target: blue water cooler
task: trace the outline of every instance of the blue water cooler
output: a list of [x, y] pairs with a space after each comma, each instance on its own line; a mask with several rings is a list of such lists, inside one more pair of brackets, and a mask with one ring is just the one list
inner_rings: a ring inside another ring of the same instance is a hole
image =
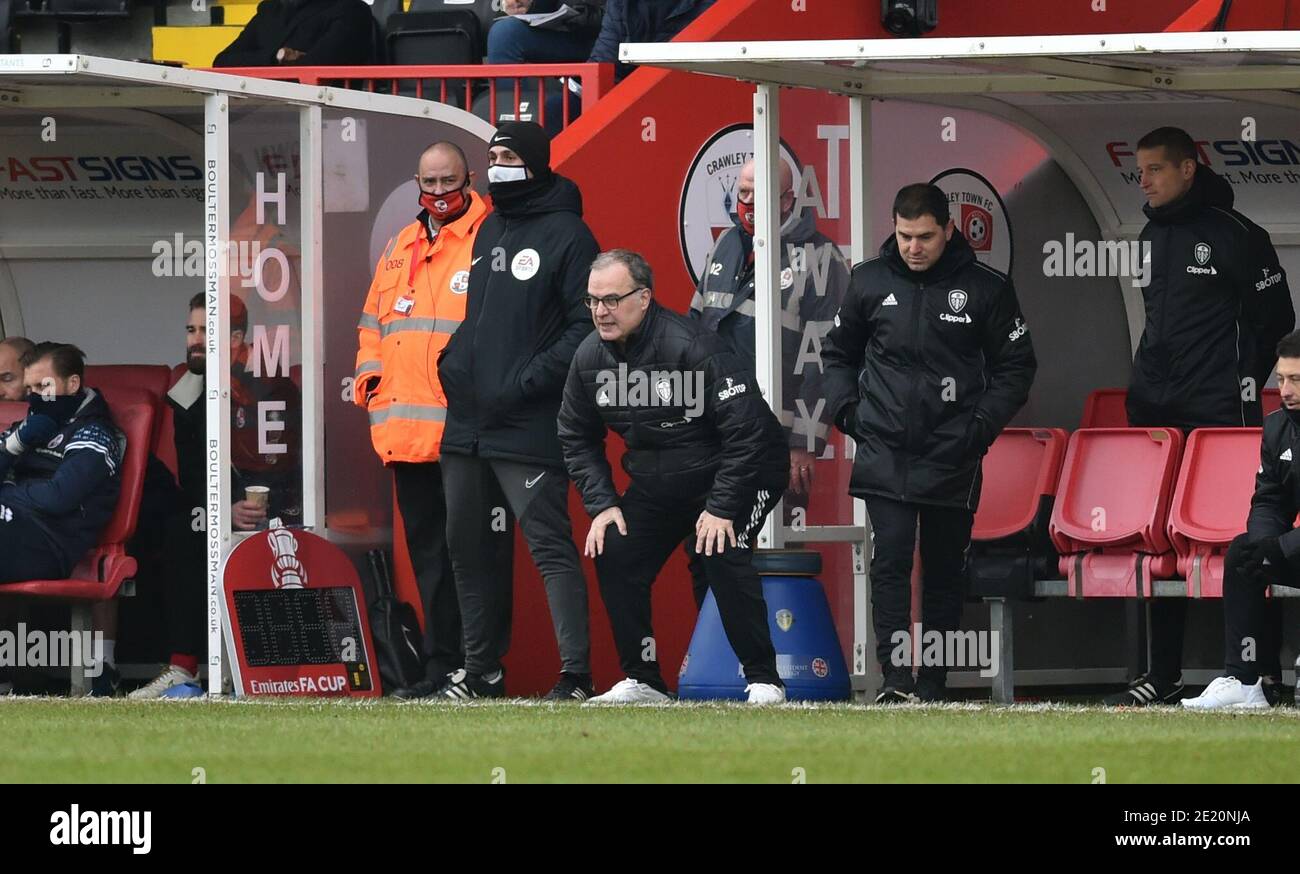
[[[778, 673], [785, 684], [788, 700], [828, 701], [850, 699], [850, 680], [825, 594], [817, 576], [821, 571], [821, 556], [817, 552], [802, 550], [756, 550], [753, 563], [762, 578], [769, 628], [776, 652]], [[719, 699], [744, 700], [746, 683], [739, 661], [725, 635], [714, 596], [710, 590], [700, 612], [691, 642], [679, 674], [678, 696], [684, 700]]]

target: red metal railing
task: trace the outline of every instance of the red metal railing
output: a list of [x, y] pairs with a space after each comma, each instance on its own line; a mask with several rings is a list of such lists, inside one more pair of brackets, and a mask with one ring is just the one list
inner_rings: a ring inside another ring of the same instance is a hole
[[[391, 94], [413, 93], [416, 98], [448, 103], [450, 97], [464, 97], [464, 108], [468, 111], [473, 104], [479, 83], [487, 83], [490, 119], [498, 119], [498, 89], [504, 87], [511, 97], [515, 119], [521, 116], [521, 103], [528, 101], [532, 91], [536, 90], [536, 111], [531, 113], [533, 121], [546, 125], [546, 81], [558, 77], [579, 82], [581, 86], [581, 105], [583, 112], [589, 109], [614, 85], [614, 64], [579, 63], [573, 64], [477, 65], [412, 65], [301, 67], [296, 66], [212, 68], [213, 72]], [[565, 84], [566, 99], [562, 100], [562, 128], [571, 122], [570, 101], [577, 98]], [[509, 82], [528, 80], [528, 89], [510, 86]]]

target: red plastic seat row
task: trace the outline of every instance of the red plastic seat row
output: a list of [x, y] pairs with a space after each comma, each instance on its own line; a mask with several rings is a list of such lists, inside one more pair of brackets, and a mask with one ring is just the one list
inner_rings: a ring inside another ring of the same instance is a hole
[[[1080, 428], [1126, 427], [1128, 423], [1126, 408], [1127, 388], [1107, 388], [1092, 391], [1086, 399]], [[1265, 388], [1261, 395], [1263, 414], [1266, 415], [1280, 408], [1280, 391], [1276, 388]]]

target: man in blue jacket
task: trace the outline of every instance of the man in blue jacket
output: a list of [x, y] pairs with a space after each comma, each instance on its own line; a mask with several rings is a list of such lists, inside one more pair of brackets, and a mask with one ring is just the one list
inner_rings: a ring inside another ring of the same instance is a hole
[[103, 397], [84, 385], [84, 355], [75, 345], [41, 343], [23, 357], [24, 379], [28, 390], [29, 414], [0, 435], [0, 583], [65, 578], [94, 545], [117, 507], [126, 438], [114, 424]]

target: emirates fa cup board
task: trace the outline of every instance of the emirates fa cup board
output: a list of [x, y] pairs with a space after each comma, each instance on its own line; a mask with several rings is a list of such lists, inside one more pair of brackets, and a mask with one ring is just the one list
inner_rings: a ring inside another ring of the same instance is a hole
[[246, 538], [228, 555], [223, 572], [225, 632], [235, 692], [242, 696], [377, 697], [382, 693], [374, 666], [374, 648], [365, 608], [365, 597], [355, 567], [339, 548], [318, 536], [300, 529], [273, 527]]

